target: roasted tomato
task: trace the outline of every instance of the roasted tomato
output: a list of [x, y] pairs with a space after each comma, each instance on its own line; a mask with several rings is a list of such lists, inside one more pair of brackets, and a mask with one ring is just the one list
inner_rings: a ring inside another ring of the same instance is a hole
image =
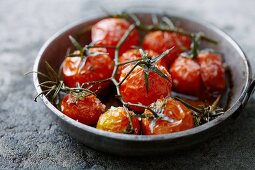
[[95, 125], [97, 122], [99, 117], [105, 110], [105, 105], [103, 105], [99, 99], [94, 95], [89, 95], [86, 93], [80, 93], [76, 94], [69, 94], [64, 97], [61, 103], [61, 110], [63, 113], [71, 118], [87, 125]]
[[[158, 112], [163, 112], [163, 115], [167, 117], [167, 119], [161, 116], [162, 118], [157, 119], [153, 118], [142, 118], [142, 131], [144, 135], [154, 135], [171, 133], [175, 132], [182, 131], [193, 128], [194, 126], [192, 111], [190, 110], [180, 102], [176, 100], [171, 98], [166, 98], [168, 99], [161, 99], [157, 100], [154, 104], [153, 102], [150, 107], [154, 110]], [[145, 110], [144, 114], [148, 116], [148, 115], [152, 115], [152, 114], [149, 110]]]
[[[122, 54], [122, 55], [119, 59], [119, 63], [122, 63], [134, 60], [139, 59], [141, 58], [141, 54], [138, 49], [133, 49], [129, 50]], [[145, 53], [148, 53], [149, 57], [153, 58], [158, 56], [159, 54], [151, 50], [146, 50]], [[119, 79], [120, 74], [123, 69], [129, 65], [131, 64], [126, 64], [124, 65], [123, 65], [118, 68], [117, 79]], [[165, 63], [161, 60], [156, 64], [164, 66], [166, 68], [167, 68]]]
[[197, 95], [200, 93], [202, 85], [201, 77], [200, 68], [199, 64], [195, 61], [191, 59], [182, 57], [180, 55], [171, 66], [170, 71], [171, 77], [172, 75], [173, 84], [173, 88], [175, 91], [187, 94], [193, 95]]
[[[151, 70], [148, 71], [148, 90], [147, 92], [145, 77], [144, 68], [137, 66], [124, 81], [121, 85], [120, 88], [120, 92], [124, 101], [136, 104], [140, 103], [147, 106], [151, 104], [153, 102], [160, 98], [163, 98], [170, 95], [171, 91], [172, 83], [171, 76], [163, 66], [155, 66], [169, 79], [166, 79], [162, 77], [153, 71]], [[130, 70], [131, 69], [133, 68], [133, 65], [129, 65], [124, 70], [123, 69], [120, 77], [120, 81], [122, 81]], [[134, 110], [138, 112], [142, 112], [144, 109], [140, 107], [130, 107]]]
[[202, 80], [207, 90], [212, 91], [217, 91], [221, 92], [224, 91], [226, 84], [225, 75], [225, 71], [221, 57], [218, 54], [214, 53], [206, 52], [202, 52], [197, 56], [196, 60], [197, 62], [200, 66]]
[[[83, 83], [101, 80], [111, 77], [114, 65], [113, 61], [108, 55], [104, 54], [97, 54], [99, 55], [89, 56], [87, 58], [85, 63], [82, 67], [81, 64], [82, 59], [79, 57], [68, 57], [64, 60], [63, 65], [63, 75], [65, 84], [70, 87], [76, 87], [78, 82], [81, 86]], [[93, 86], [90, 90], [95, 91], [99, 92], [102, 91], [103, 88], [109, 85], [109, 82], [104, 82], [106, 83], [101, 83]]]
[[190, 37], [183, 35], [169, 32], [155, 31], [153, 32], [151, 32], [146, 35], [145, 35], [142, 46], [145, 50], [152, 50], [160, 54], [166, 50], [170, 48], [174, 47], [167, 56], [163, 58], [163, 60], [167, 65], [168, 66], [177, 58], [179, 54], [186, 50], [190, 49], [191, 42]]
[[173, 81], [173, 89], [179, 92], [187, 94], [196, 95], [200, 95], [205, 89], [211, 92], [220, 92], [224, 91], [225, 87], [225, 72], [223, 64], [221, 57], [217, 54], [209, 52], [202, 52], [194, 59], [185, 58], [181, 56], [178, 57], [172, 65], [170, 69], [170, 73], [172, 77]]
[[[140, 125], [138, 119], [135, 115], [134, 112], [131, 111], [130, 110], [128, 114], [125, 109], [122, 107], [111, 107], [111, 108], [101, 115], [98, 121], [96, 128], [99, 129], [112, 132], [119, 133], [125, 133], [140, 134]], [[129, 121], [132, 120], [132, 122]], [[130, 119], [129, 117], [130, 115]]]
[[[131, 24], [126, 20], [125, 19], [115, 18], [107, 18], [102, 20], [95, 24], [92, 28], [92, 43], [93, 41], [96, 45], [103, 46], [116, 46], [121, 39], [122, 37], [128, 29]], [[131, 46], [136, 45], [138, 45], [138, 42], [139, 34], [137, 30], [134, 30], [128, 37], [125, 41], [120, 49], [120, 55], [124, 52], [128, 50]], [[108, 48], [107, 50], [109, 54], [112, 59], [114, 58], [114, 49]]]

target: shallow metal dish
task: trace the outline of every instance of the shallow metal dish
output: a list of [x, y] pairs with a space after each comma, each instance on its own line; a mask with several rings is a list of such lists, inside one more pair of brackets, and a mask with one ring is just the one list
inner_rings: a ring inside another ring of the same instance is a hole
[[[168, 14], [177, 25], [188, 31], [195, 32], [202, 31], [209, 37], [213, 38], [219, 42], [217, 46], [206, 44], [207, 47], [211, 47], [223, 54], [224, 54], [224, 59], [231, 70], [233, 82], [233, 87], [228, 110], [222, 115], [210, 122], [198, 127], [185, 131], [169, 134], [153, 136], [144, 136], [120, 134], [103, 131], [97, 129], [80, 123], [66, 116], [51, 104], [47, 98], [42, 96], [43, 101], [50, 110], [58, 122], [69, 134], [88, 146], [97, 150], [122, 155], [152, 155], [166, 153], [186, 148], [203, 141], [211, 137], [226, 124], [233, 120], [236, 115], [238, 115], [248, 100], [255, 84], [252, 80], [251, 68], [247, 58], [238, 45], [226, 34], [217, 28], [200, 20], [178, 14]], [[48, 61], [53, 68], [57, 70], [64, 59], [65, 53], [67, 48], [72, 46], [67, 35], [71, 35], [77, 38], [83, 43], [90, 42], [90, 33], [83, 31], [102, 18], [105, 15], [99, 12], [96, 15], [87, 17], [83, 20], [68, 27], [57, 33], [46, 42], [40, 51], [35, 61], [33, 71], [37, 71], [45, 73], [45, 61]], [[151, 12], [143, 13], [137, 12], [144, 22], [150, 22], [151, 18]], [[34, 84], [39, 94], [42, 90], [38, 85], [42, 80], [38, 78], [38, 74], [34, 74]]]

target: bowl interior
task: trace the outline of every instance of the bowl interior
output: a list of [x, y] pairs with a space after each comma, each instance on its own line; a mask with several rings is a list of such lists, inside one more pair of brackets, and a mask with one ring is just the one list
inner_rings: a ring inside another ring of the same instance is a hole
[[[82, 138], [80, 140], [94, 148], [101, 148], [101, 150], [106, 150], [110, 152], [116, 151], [115, 153], [121, 149], [119, 148], [126, 148], [131, 153], [133, 150], [145, 148], [144, 143], [139, 148], [132, 145], [134, 143], [129, 143], [125, 145], [124, 141], [140, 142], [152, 142], [154, 141], [161, 142], [165, 141], [165, 149], [170, 149], [169, 145], [169, 141], [173, 141], [199, 133], [209, 129], [221, 123], [226, 119], [231, 116], [238, 106], [237, 105], [244, 96], [245, 91], [247, 88], [250, 77], [250, 72], [248, 62], [245, 56], [239, 47], [231, 38], [221, 31], [213, 26], [196, 19], [178, 14], [169, 14], [170, 17], [176, 25], [190, 32], [203, 32], [209, 37], [218, 41], [218, 45], [215, 45], [204, 42], [203, 41], [202, 46], [214, 49], [224, 55], [223, 55], [225, 62], [228, 66], [231, 72], [233, 84], [230, 101], [229, 99], [228, 110], [224, 115], [220, 116], [212, 121], [201, 126], [185, 131], [170, 134], [154, 136], [132, 135], [119, 134], [97, 130], [97, 129], [79, 123], [66, 116], [59, 111], [45, 98], [43, 98], [46, 104], [54, 113], [63, 122], [64, 126], [73, 126], [67, 131], [76, 138]], [[87, 17], [82, 21], [69, 26], [56, 34], [44, 45], [39, 54], [35, 63], [34, 70], [39, 72], [46, 73], [45, 60], [57, 71], [64, 59], [68, 48], [74, 48], [67, 36], [71, 35], [74, 37], [83, 45], [90, 43], [91, 39], [90, 30], [91, 26], [104, 17], [104, 14], [96, 14], [98, 15]], [[151, 23], [151, 13], [137, 13], [142, 22]], [[34, 80], [36, 86], [43, 81], [43, 78], [35, 75]], [[107, 143], [120, 149], [107, 149]], [[36, 91], [41, 92], [41, 90], [38, 86]], [[102, 143], [101, 139], [102, 135], [104, 139]], [[187, 145], [187, 143], [183, 141], [183, 145]], [[190, 144], [194, 141], [190, 139]], [[200, 136], [202, 141], [203, 136]]]

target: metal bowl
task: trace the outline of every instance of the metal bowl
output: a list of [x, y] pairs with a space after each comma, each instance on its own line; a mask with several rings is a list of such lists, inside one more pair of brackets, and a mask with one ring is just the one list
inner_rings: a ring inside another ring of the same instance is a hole
[[[218, 45], [216, 46], [209, 44], [202, 44], [208, 47], [211, 47], [223, 54], [224, 54], [224, 60], [230, 68], [232, 74], [233, 84], [232, 92], [227, 111], [222, 115], [211, 121], [198, 127], [188, 130], [169, 134], [150, 136], [120, 134], [103, 131], [80, 123], [68, 117], [51, 104], [51, 102], [43, 95], [42, 99], [46, 105], [52, 112], [52, 114], [65, 131], [86, 145], [97, 150], [120, 155], [151, 155], [160, 154], [187, 148], [203, 141], [211, 137], [224, 126], [233, 121], [243, 108], [247, 102], [251, 94], [255, 84], [255, 80], [252, 80], [251, 68], [247, 58], [235, 41], [233, 40], [226, 34], [214, 26], [197, 19], [178, 14], [169, 13], [168, 16], [179, 26], [188, 31], [195, 32], [202, 31], [208, 36], [218, 41]], [[37, 71], [45, 73], [45, 60], [57, 71], [64, 59], [65, 53], [67, 48], [72, 46], [68, 38], [69, 34], [75, 37], [82, 43], [89, 43], [90, 39], [90, 32], [86, 31], [93, 24], [105, 16], [100, 11], [96, 15], [88, 16], [81, 21], [70, 26], [57, 33], [48, 40], [41, 49], [35, 61], [33, 71]], [[143, 22], [151, 22], [151, 13], [142, 12], [137, 12]], [[34, 74], [34, 84], [38, 93], [42, 92], [42, 89], [37, 85], [43, 81], [37, 74]]]

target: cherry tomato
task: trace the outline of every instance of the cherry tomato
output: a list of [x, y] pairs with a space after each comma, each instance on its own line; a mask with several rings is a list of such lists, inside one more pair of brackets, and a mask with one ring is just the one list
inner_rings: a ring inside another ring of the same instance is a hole
[[172, 77], [173, 83], [173, 88], [175, 91], [187, 94], [194, 95], [198, 95], [200, 92], [202, 87], [202, 83], [201, 78], [200, 68], [199, 64], [195, 61], [191, 59], [185, 58], [180, 56], [180, 57], [177, 58], [171, 66], [170, 69], [170, 73]]
[[[144, 68], [137, 66], [124, 81], [121, 85], [120, 88], [120, 92], [124, 101], [137, 104], [140, 103], [147, 106], [151, 104], [153, 102], [160, 98], [162, 98], [170, 95], [171, 91], [172, 83], [171, 76], [163, 66], [156, 66], [168, 79], [168, 80], [162, 77], [156, 73], [151, 70], [148, 71], [148, 91], [147, 93], [145, 81]], [[122, 81], [127, 74], [133, 66], [134, 65], [129, 65], [124, 70], [123, 69], [120, 77], [120, 81]], [[144, 109], [140, 107], [131, 107], [134, 111], [140, 112], [144, 111]]]
[[94, 95], [85, 96], [88, 94], [84, 93], [80, 93], [75, 95], [73, 94], [69, 94], [64, 97], [61, 103], [61, 110], [63, 113], [71, 118], [87, 125], [94, 125], [97, 123], [99, 116], [103, 113], [105, 109], [105, 105], [103, 105], [99, 99]]
[[[141, 58], [141, 54], [138, 49], [133, 49], [129, 50], [122, 54], [122, 55], [119, 59], [119, 63], [122, 63], [134, 60], [139, 59]], [[153, 58], [158, 56], [159, 54], [151, 50], [145, 50], [145, 53], [148, 53], [149, 57]], [[123, 69], [129, 65], [131, 64], [124, 64], [126, 65], [119, 66], [117, 75], [117, 79], [119, 79], [120, 74]], [[159, 65], [161, 65], [165, 67], [166, 68], [167, 68], [165, 63], [161, 60], [156, 63]]]
[[190, 37], [183, 35], [169, 32], [155, 31], [153, 32], [151, 32], [145, 35], [142, 46], [145, 50], [152, 50], [160, 54], [166, 50], [170, 48], [174, 47], [167, 56], [163, 58], [164, 61], [167, 65], [168, 66], [177, 58], [180, 53], [186, 50], [190, 49], [191, 42]]
[[179, 92], [187, 94], [196, 95], [200, 95], [205, 89], [210, 92], [220, 92], [224, 91], [225, 87], [225, 72], [223, 64], [221, 57], [217, 54], [208, 52], [200, 52], [195, 59], [190, 59], [179, 56], [172, 65], [170, 69], [170, 73], [172, 77], [173, 81], [173, 89]]
[[[169, 118], [169, 120], [158, 119], [157, 121], [154, 117], [155, 121], [154, 123], [153, 123], [151, 118], [142, 118], [142, 128], [143, 134], [148, 135], [154, 135], [171, 133], [175, 132], [182, 131], [193, 128], [194, 126], [192, 111], [190, 110], [180, 102], [176, 100], [171, 98], [166, 98], [168, 99], [162, 99], [158, 100], [150, 106], [153, 110], [163, 110], [163, 114]], [[152, 114], [149, 110], [145, 110], [144, 114], [147, 115], [152, 115]]]
[[[121, 39], [122, 37], [128, 29], [131, 24], [126, 20], [125, 19], [115, 18], [107, 18], [102, 20], [95, 24], [92, 28], [92, 43], [93, 41], [96, 45], [103, 46], [116, 46]], [[134, 45], [138, 45], [138, 42], [139, 34], [137, 30], [134, 30], [128, 37], [125, 41], [120, 49], [120, 56], [123, 52], [127, 51], [130, 47]], [[114, 49], [108, 48], [107, 50], [109, 54], [112, 59], [114, 58]]]
[[225, 76], [225, 71], [221, 57], [218, 54], [214, 53], [206, 52], [202, 52], [197, 56], [196, 61], [199, 63], [200, 67], [202, 80], [204, 84], [204, 85], [208, 91], [217, 91], [221, 92], [224, 91], [226, 85]]
[[[134, 112], [130, 111], [129, 112], [132, 122], [130, 120], [128, 116], [128, 114], [123, 107], [112, 107], [100, 116], [97, 124], [96, 128], [99, 129], [112, 132], [119, 133], [129, 133], [140, 134], [140, 126], [138, 118], [135, 116]], [[133, 126], [133, 133], [130, 128], [131, 126]], [[129, 124], [132, 123], [132, 124], [133, 125]]]
[[[63, 65], [63, 71], [64, 81], [67, 86], [72, 87], [76, 87], [78, 82], [81, 86], [83, 83], [101, 80], [111, 77], [114, 65], [113, 61], [108, 55], [104, 54], [100, 54], [93, 56], [89, 56], [87, 57], [85, 65], [84, 64], [80, 70], [80, 68], [82, 59], [79, 57], [68, 57], [64, 60]], [[109, 82], [104, 82], [106, 83], [101, 83], [93, 86], [91, 89], [93, 91], [97, 91], [100, 93], [103, 89], [109, 85]]]

